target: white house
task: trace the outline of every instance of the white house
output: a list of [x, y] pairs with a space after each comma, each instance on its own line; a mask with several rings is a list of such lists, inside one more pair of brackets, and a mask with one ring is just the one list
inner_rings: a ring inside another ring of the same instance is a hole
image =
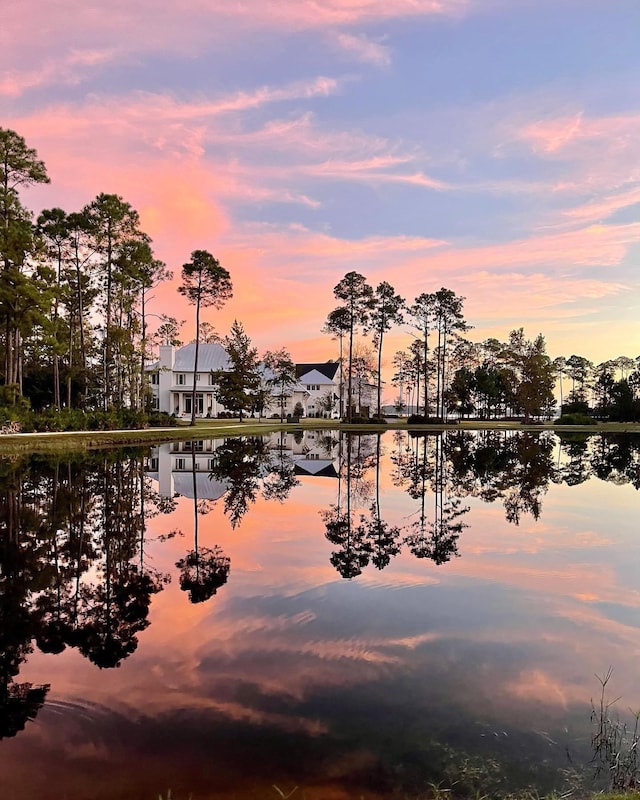
[[[191, 416], [195, 352], [195, 342], [178, 348], [170, 345], [160, 345], [158, 360], [147, 366], [152, 396], [152, 407], [157, 410], [186, 417]], [[327, 362], [318, 364], [297, 364], [296, 371], [298, 381], [289, 391], [284, 408], [284, 415], [293, 414], [297, 404], [301, 405], [305, 416], [330, 416], [336, 418], [339, 413], [339, 362]], [[216, 400], [214, 371], [231, 369], [226, 350], [219, 344], [200, 343], [198, 357], [198, 372], [196, 376], [196, 417], [216, 417], [227, 409]], [[263, 416], [280, 415], [280, 401], [275, 397], [263, 412]], [[327, 398], [331, 398], [333, 412], [326, 410], [330, 407]], [[265, 380], [269, 378], [268, 371], [264, 369], [263, 374]]]
[[341, 374], [339, 361], [329, 361], [322, 363], [302, 363], [296, 365], [296, 377], [309, 394], [306, 405], [305, 412], [307, 416], [338, 418], [341, 412]]
[[[192, 412], [192, 395], [195, 355], [195, 342], [179, 348], [169, 345], [160, 345], [158, 361], [148, 365], [147, 370], [149, 374], [152, 396], [152, 406], [157, 410], [178, 416], [190, 416]], [[200, 344], [198, 358], [198, 372], [196, 378], [196, 415], [202, 417], [208, 415], [214, 417], [225, 408], [216, 401], [214, 391], [215, 385], [212, 371], [228, 369], [230, 365], [226, 351], [220, 344]]]

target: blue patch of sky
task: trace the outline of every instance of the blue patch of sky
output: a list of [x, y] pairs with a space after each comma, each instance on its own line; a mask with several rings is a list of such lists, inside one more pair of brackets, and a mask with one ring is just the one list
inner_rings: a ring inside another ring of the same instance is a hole
[[525, 196], [484, 195], [479, 202], [478, 196], [455, 191], [437, 191], [409, 185], [401, 186], [385, 184], [373, 185], [333, 180], [325, 186], [297, 186], [295, 190], [321, 202], [320, 208], [311, 208], [298, 204], [286, 203], [252, 204], [239, 206], [233, 214], [238, 223], [260, 221], [278, 225], [297, 223], [314, 230], [328, 230], [336, 237], [352, 240], [375, 236], [399, 236], [420, 237], [478, 244], [505, 241], [526, 236], [531, 228], [531, 201]]
[[[375, 75], [375, 91], [360, 94], [355, 103], [350, 95], [332, 99], [333, 103], [342, 114], [353, 116], [382, 107], [391, 112], [395, 109], [418, 105], [425, 110], [451, 105], [480, 103], [511, 92], [522, 93], [563, 80], [589, 84], [594, 78], [601, 81], [605, 74], [637, 69], [640, 12], [627, 3], [624, 11], [613, 12], [595, 8], [585, 8], [575, 12], [558, 6], [517, 9], [492, 15], [479, 13], [460, 22], [444, 21], [425, 21], [411, 25], [396, 23], [387, 29], [393, 54], [393, 66]], [[376, 28], [372, 35], [381, 35], [382, 29]]]
[[[610, 224], [617, 224], [624, 225], [637, 223], [640, 218], [640, 202], [619, 209], [607, 217], [605, 214], [599, 221], [600, 223], [605, 221]], [[640, 251], [640, 247], [636, 248]]]

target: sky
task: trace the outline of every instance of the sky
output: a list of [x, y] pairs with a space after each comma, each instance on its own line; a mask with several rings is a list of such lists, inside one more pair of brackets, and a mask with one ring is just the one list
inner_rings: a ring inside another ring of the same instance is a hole
[[[408, 300], [444, 286], [465, 297], [464, 310], [474, 342], [493, 336], [505, 341], [511, 329], [523, 327], [530, 339], [543, 332], [550, 356], [580, 354], [594, 361], [640, 354], [640, 3], [636, 0], [189, 0], [174, 2], [151, 0], [4, 0], [0, 36], [0, 125], [20, 133], [46, 164], [52, 183], [25, 190], [21, 199], [34, 213], [56, 206], [76, 212], [101, 192], [117, 193], [137, 209], [157, 255], [174, 271], [174, 280], [158, 289], [149, 310], [185, 319], [184, 339], [193, 334], [193, 311], [177, 293], [181, 268], [195, 249], [208, 249], [231, 274], [235, 296], [221, 311], [207, 310], [204, 316], [223, 336], [238, 318], [260, 351], [286, 346], [297, 362], [336, 358], [337, 345], [319, 331], [336, 303], [332, 289], [348, 271], [359, 271], [373, 286], [386, 279]], [[410, 339], [409, 325], [389, 339], [386, 360]]]

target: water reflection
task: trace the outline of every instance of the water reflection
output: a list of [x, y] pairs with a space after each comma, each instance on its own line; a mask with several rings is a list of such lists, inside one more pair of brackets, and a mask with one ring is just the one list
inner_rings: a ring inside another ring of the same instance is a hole
[[35, 644], [41, 652], [60, 653], [67, 647], [76, 648], [99, 668], [116, 667], [137, 649], [139, 633], [147, 627], [151, 596], [161, 590], [166, 577], [146, 567], [144, 560], [146, 518], [175, 508], [175, 502], [158, 496], [145, 474], [143, 453], [117, 453], [64, 463], [42, 459], [4, 461], [0, 486], [0, 561], [2, 588], [0, 595], [1, 716], [0, 733], [9, 737], [23, 728], [26, 721], [34, 718], [42, 704], [49, 687], [15, 683], [20, 667]]
[[[182, 699], [202, 680], [201, 693], [196, 698], [203, 730], [227, 731], [241, 764], [247, 742], [264, 743], [256, 731], [268, 727], [273, 760], [286, 773], [287, 752], [323, 753], [323, 769], [336, 758], [335, 742], [347, 748], [340, 779], [388, 783], [390, 774], [404, 792], [411, 781], [440, 780], [436, 759], [454, 760], [451, 741], [461, 737], [464, 752], [480, 752], [478, 725], [492, 737], [497, 723], [485, 720], [477, 698], [486, 698], [492, 709], [504, 700], [494, 695], [496, 673], [502, 694], [543, 703], [552, 683], [541, 665], [561, 660], [545, 630], [543, 593], [538, 589], [536, 609], [520, 587], [475, 586], [463, 580], [466, 571], [480, 581], [476, 552], [488, 537], [482, 509], [498, 508], [490, 524], [521, 535], [544, 529], [540, 521], [557, 511], [554, 491], [573, 489], [590, 480], [616, 492], [620, 485], [639, 488], [640, 442], [634, 437], [552, 437], [546, 434], [453, 431], [443, 435], [365, 435], [311, 432], [193, 442], [65, 460], [23, 459], [2, 462], [0, 477], [0, 737], [29, 740], [30, 720], [42, 719], [57, 688], [51, 656], [73, 652], [106, 671], [141, 658], [141, 687], [167, 673]], [[639, 625], [634, 589], [627, 587], [622, 604], [614, 593], [594, 592], [578, 612], [568, 598], [554, 616], [568, 620], [559, 641], [587, 619], [591, 632], [611, 619], [616, 624], [612, 647], [623, 640], [622, 625]], [[526, 645], [508, 643], [512, 613], [527, 621]], [[599, 548], [575, 560], [601, 568], [604, 528], [589, 534]], [[622, 576], [635, 562], [622, 552], [612, 571]], [[527, 737], [502, 720], [511, 746]], [[162, 642], [144, 662], [142, 643], [153, 643], [153, 631]], [[536, 633], [547, 648], [537, 664], [532, 654]], [[534, 737], [523, 748], [543, 759], [541, 740]], [[395, 746], [374, 732], [395, 730]], [[178, 667], [183, 646], [189, 671], [182, 676]], [[191, 623], [201, 650], [188, 642]], [[367, 751], [356, 770], [355, 753]], [[437, 595], [426, 591], [442, 579]], [[383, 580], [398, 589], [383, 593]], [[173, 644], [172, 625], [182, 637]], [[416, 716], [406, 709], [415, 700]]]

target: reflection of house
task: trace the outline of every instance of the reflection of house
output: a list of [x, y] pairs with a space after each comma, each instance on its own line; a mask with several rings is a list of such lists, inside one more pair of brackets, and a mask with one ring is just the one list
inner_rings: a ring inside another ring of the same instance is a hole
[[293, 460], [296, 474], [300, 475], [330, 477], [337, 477], [336, 466], [338, 462], [338, 441], [325, 431], [301, 431], [293, 433], [283, 431], [271, 433], [268, 440], [270, 449], [287, 452]]
[[[211, 479], [210, 475], [215, 463], [215, 450], [224, 440], [202, 440], [168, 443], [153, 449], [147, 464], [147, 474], [158, 483], [158, 493], [164, 497], [172, 497], [176, 494], [193, 499], [197, 495], [198, 499], [216, 500], [224, 494], [227, 488], [226, 483]], [[194, 475], [195, 477], [195, 494], [194, 491]]]
[[[195, 343], [178, 348], [168, 345], [159, 346], [159, 360], [147, 366], [151, 388], [153, 407], [158, 410], [179, 416], [190, 416], [192, 411], [192, 396], [194, 372]], [[284, 414], [293, 414], [297, 404], [301, 405], [305, 416], [338, 416], [339, 366], [337, 362], [328, 362], [324, 364], [301, 364], [296, 367], [298, 382], [287, 391], [284, 406]], [[230, 365], [226, 350], [219, 344], [200, 343], [198, 358], [198, 372], [196, 376], [196, 415], [216, 417], [227, 409], [216, 400], [214, 371], [230, 369]], [[277, 386], [273, 391], [274, 397], [263, 412], [264, 417], [281, 413]], [[329, 397], [336, 413], [322, 413], [321, 406], [329, 407], [329, 401], [322, 403]], [[266, 371], [262, 373], [265, 380], [270, 376]]]
[[[158, 483], [158, 493], [164, 497], [172, 497], [177, 494], [189, 498], [216, 500], [223, 496], [228, 487], [225, 481], [212, 480], [210, 474], [216, 463], [216, 450], [224, 443], [224, 439], [173, 442], [154, 448], [146, 464], [146, 474]], [[268, 447], [273, 454], [271, 468], [281, 453], [294, 462], [296, 475], [337, 477], [336, 468], [339, 442], [323, 431], [299, 431], [293, 434], [283, 431], [272, 433], [268, 439]]]

